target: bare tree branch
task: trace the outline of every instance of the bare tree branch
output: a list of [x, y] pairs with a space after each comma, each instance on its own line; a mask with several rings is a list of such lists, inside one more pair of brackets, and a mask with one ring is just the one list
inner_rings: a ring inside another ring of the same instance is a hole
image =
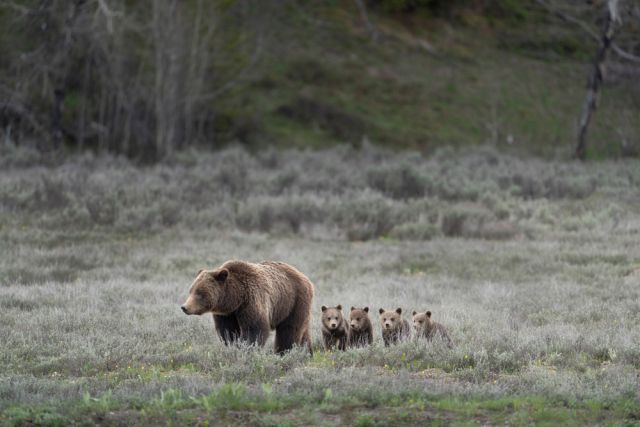
[[599, 92], [601, 86], [604, 79], [604, 68], [608, 52], [611, 46], [616, 29], [616, 25], [619, 21], [618, 8], [618, 0], [608, 0], [608, 6], [605, 24], [599, 48], [595, 58], [592, 71], [589, 78], [587, 95], [585, 101], [580, 119], [577, 143], [575, 151], [575, 156], [583, 161], [586, 157], [587, 133], [588, 128], [593, 112], [596, 111]]
[[379, 34], [377, 30], [370, 20], [368, 14], [365, 4], [363, 0], [355, 0], [357, 7], [370, 35], [373, 42], [377, 41], [379, 37]]
[[262, 38], [260, 35], [256, 41], [256, 45], [254, 51], [248, 64], [235, 73], [235, 77], [226, 82], [215, 91], [191, 97], [191, 101], [208, 101], [213, 100], [239, 83], [246, 75], [249, 70], [253, 68], [258, 61], [260, 57], [262, 49]]
[[[536, 2], [555, 15], [566, 22], [571, 23], [579, 27], [595, 41], [600, 42], [601, 38], [588, 24], [553, 7], [543, 0], [536, 0]], [[611, 48], [617, 55], [626, 60], [633, 62], [640, 63], [640, 57], [631, 53], [625, 51], [612, 41], [611, 43]]]

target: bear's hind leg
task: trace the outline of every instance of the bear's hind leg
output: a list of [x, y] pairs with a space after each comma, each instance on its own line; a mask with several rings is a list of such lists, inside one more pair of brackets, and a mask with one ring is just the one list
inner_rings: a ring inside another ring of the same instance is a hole
[[310, 335], [309, 328], [307, 328], [303, 335], [302, 342], [301, 340], [301, 345], [309, 347], [308, 348], [308, 350], [311, 356], [313, 355], [313, 352], [311, 339]]
[[299, 329], [290, 321], [290, 317], [283, 322], [279, 324], [276, 328], [275, 343], [275, 352], [278, 354], [282, 354], [287, 351], [291, 349], [297, 340], [298, 342], [297, 337], [300, 333]]

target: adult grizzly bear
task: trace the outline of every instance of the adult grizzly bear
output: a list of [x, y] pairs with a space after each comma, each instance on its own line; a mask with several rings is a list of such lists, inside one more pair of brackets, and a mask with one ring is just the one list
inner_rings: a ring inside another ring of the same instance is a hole
[[276, 329], [275, 351], [280, 354], [290, 349], [294, 344], [307, 346], [311, 353], [311, 343], [309, 329], [314, 286], [306, 276], [290, 265], [280, 262], [263, 262], [259, 264], [232, 260], [213, 270], [201, 270], [191, 286], [187, 300], [180, 308], [187, 315], [199, 315], [212, 312], [217, 332], [226, 345], [239, 341], [264, 346], [271, 330]]

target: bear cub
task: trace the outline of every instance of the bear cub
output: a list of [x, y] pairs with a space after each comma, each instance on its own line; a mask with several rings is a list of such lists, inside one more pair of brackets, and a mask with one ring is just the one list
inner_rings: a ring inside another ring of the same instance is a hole
[[388, 346], [410, 338], [411, 330], [408, 320], [402, 318], [402, 309], [398, 308], [394, 311], [381, 308], [379, 310], [382, 330], [382, 334], [385, 346]]
[[414, 329], [418, 338], [426, 338], [429, 342], [436, 336], [438, 336], [446, 342], [448, 347], [451, 348], [453, 344], [446, 328], [441, 324], [432, 320], [431, 318], [432, 312], [428, 311], [421, 313], [414, 311], [413, 314], [413, 323]]
[[359, 347], [371, 345], [373, 341], [373, 329], [371, 321], [368, 315], [369, 308], [365, 307], [362, 309], [351, 307], [350, 314], [350, 320], [349, 324], [350, 328], [349, 339], [349, 347]]
[[338, 305], [335, 307], [330, 307], [322, 306], [322, 332], [325, 350], [331, 350], [336, 344], [339, 350], [346, 350], [346, 346], [349, 339], [349, 326], [342, 314], [342, 305]]

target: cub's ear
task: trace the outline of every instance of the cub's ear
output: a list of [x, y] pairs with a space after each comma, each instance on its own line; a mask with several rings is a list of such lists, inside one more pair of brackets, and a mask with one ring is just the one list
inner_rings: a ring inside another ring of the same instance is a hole
[[342, 306], [340, 304], [335, 307], [339, 310], [342, 310]]
[[430, 312], [432, 311], [426, 311], [426, 316], [429, 318], [431, 318], [432, 313]]
[[350, 311], [354, 311], [355, 309], [355, 308], [353, 305], [350, 310]]
[[327, 310], [327, 307], [323, 305], [321, 308], [321, 311], [324, 312]]
[[370, 312], [369, 311], [369, 307], [364, 307], [363, 311], [366, 313]]
[[416, 311], [413, 311], [412, 315], [414, 316], [418, 313]]
[[381, 314], [385, 311], [384, 308], [380, 308], [379, 311], [380, 315]]
[[215, 280], [222, 284], [223, 283], [225, 282], [228, 276], [229, 272], [230, 271], [225, 268], [224, 268], [219, 271], [215, 273], [214, 272], [214, 276]]
[[197, 274], [198, 277], [204, 270], [205, 269], [200, 269]]
[[401, 308], [397, 308], [395, 311], [397, 312], [395, 313], [402, 314], [402, 310]]

